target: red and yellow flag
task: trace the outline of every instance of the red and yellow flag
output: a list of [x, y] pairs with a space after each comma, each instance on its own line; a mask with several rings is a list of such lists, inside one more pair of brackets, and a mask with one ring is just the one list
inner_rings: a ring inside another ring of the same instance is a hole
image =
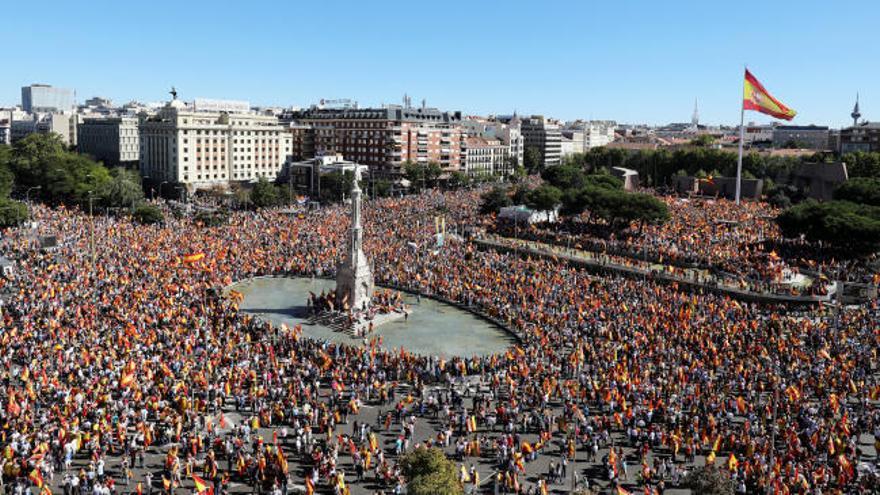
[[182, 256], [182, 261], [186, 263], [193, 263], [202, 259], [206, 256], [204, 252], [197, 252], [195, 253], [189, 254]]
[[191, 475], [195, 485], [195, 493], [199, 495], [213, 495], [213, 487], [204, 480], [194, 474]]
[[754, 76], [746, 69], [745, 74], [744, 85], [743, 108], [746, 110], [752, 110], [769, 115], [779, 119], [788, 120], [792, 120], [797, 112], [788, 107], [772, 96]]

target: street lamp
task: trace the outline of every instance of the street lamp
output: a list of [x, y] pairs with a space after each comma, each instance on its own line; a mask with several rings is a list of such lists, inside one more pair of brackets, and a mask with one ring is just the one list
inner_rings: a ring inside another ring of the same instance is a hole
[[90, 222], [90, 246], [92, 266], [95, 262], [95, 254], [94, 231], [93, 202], [94, 197], [93, 195], [93, 191], [88, 191], [89, 210]]
[[29, 194], [31, 190], [38, 190], [42, 188], [41, 184], [37, 186], [34, 186], [27, 189], [26, 192], [26, 197], [25, 202], [28, 203], [29, 203]]
[[163, 181], [159, 184], [158, 189], [158, 190], [160, 198], [162, 197], [162, 187], [163, 185], [168, 183], [168, 181]]

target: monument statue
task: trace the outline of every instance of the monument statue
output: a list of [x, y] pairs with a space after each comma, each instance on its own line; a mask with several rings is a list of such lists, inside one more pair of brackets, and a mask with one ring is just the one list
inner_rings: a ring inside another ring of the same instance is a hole
[[345, 257], [339, 266], [337, 271], [335, 297], [338, 308], [348, 307], [357, 311], [365, 310], [369, 307], [374, 289], [373, 278], [370, 266], [363, 250], [363, 229], [361, 221], [361, 197], [362, 193], [359, 183], [361, 177], [360, 166], [355, 165], [354, 179], [351, 191], [351, 221], [348, 250]]

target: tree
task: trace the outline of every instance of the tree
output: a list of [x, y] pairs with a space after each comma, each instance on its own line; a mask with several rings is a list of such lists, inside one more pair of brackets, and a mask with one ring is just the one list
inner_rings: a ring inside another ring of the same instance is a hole
[[850, 177], [869, 177], [880, 178], [880, 153], [876, 152], [860, 152], [849, 153], [842, 156], [842, 161], [847, 164], [847, 170]]
[[424, 173], [425, 181], [433, 186], [436, 186], [437, 182], [442, 174], [443, 170], [439, 163], [431, 161], [433, 162], [429, 162], [425, 168]]
[[569, 164], [564, 164], [557, 166], [543, 169], [540, 174], [543, 180], [560, 189], [579, 188], [585, 184], [585, 180], [586, 175], [583, 169], [578, 166]]
[[777, 217], [776, 221], [785, 237], [794, 238], [801, 236], [811, 241], [820, 241], [830, 244], [840, 251], [856, 255], [876, 252], [880, 246], [880, 207], [843, 201], [832, 201], [820, 203], [810, 199], [785, 210]]
[[525, 148], [523, 162], [524, 162], [524, 166], [528, 173], [535, 173], [544, 168], [543, 157], [539, 148], [532, 146]]
[[624, 192], [626, 191], [592, 186], [588, 186], [579, 190], [567, 193], [563, 199], [563, 205], [562, 212], [566, 215], [576, 215], [587, 210], [593, 215], [606, 221], [615, 229], [627, 226], [632, 222], [644, 224], [664, 223], [670, 217], [667, 205], [651, 194]]
[[833, 194], [834, 200], [843, 200], [861, 204], [866, 204], [876, 206], [880, 206], [880, 178], [863, 178], [859, 177], [851, 179], [837, 187]]
[[387, 197], [390, 195], [392, 186], [391, 182], [385, 179], [374, 179], [372, 186], [372, 192], [375, 196], [380, 197]]
[[3, 198], [4, 199], [0, 199], [0, 227], [12, 227], [17, 226], [28, 219], [28, 208], [24, 203]]
[[260, 177], [251, 192], [251, 202], [258, 208], [277, 206], [281, 200], [281, 196], [276, 185], [270, 182], [264, 177]]
[[459, 479], [455, 463], [449, 460], [440, 449], [421, 447], [402, 457], [401, 462], [402, 471], [407, 480], [407, 495], [463, 495], [464, 489]]
[[526, 205], [533, 210], [542, 211], [547, 211], [554, 210], [562, 201], [562, 191], [555, 186], [544, 184], [528, 192], [526, 196]]
[[735, 488], [733, 480], [725, 473], [713, 466], [708, 465], [694, 468], [683, 480], [683, 485], [691, 490], [693, 493], [703, 495], [733, 495]]
[[468, 176], [464, 172], [458, 171], [454, 171], [447, 182], [447, 186], [452, 189], [457, 189], [466, 186], [470, 182]]
[[498, 212], [501, 208], [513, 205], [512, 200], [507, 189], [500, 187], [495, 187], [482, 195], [481, 201], [480, 212], [484, 214], [489, 214]]
[[144, 197], [143, 190], [140, 183], [140, 175], [131, 170], [120, 167], [112, 169], [110, 180], [104, 184], [99, 194], [102, 202], [105, 206], [114, 207], [124, 207], [133, 206]]
[[156, 206], [148, 204], [143, 204], [136, 207], [132, 215], [133, 219], [139, 223], [144, 225], [162, 223], [164, 220], [164, 216], [161, 210]]
[[425, 184], [426, 178], [424, 167], [416, 163], [409, 161], [403, 162], [403, 172], [404, 178], [410, 182], [412, 188], [417, 191], [420, 191]]
[[710, 146], [714, 143], [715, 139], [714, 137], [708, 134], [702, 134], [692, 139], [689, 143], [693, 146], [702, 147], [706, 147]]
[[[527, 172], [524, 166], [520, 165], [516, 165], [512, 170], [511, 181], [514, 183], [518, 183], [527, 176]], [[516, 161], [515, 159], [512, 160]]]
[[320, 176], [320, 197], [322, 201], [332, 202], [341, 201], [345, 195], [351, 191], [354, 179], [354, 174], [350, 171], [340, 172], [339, 170]]

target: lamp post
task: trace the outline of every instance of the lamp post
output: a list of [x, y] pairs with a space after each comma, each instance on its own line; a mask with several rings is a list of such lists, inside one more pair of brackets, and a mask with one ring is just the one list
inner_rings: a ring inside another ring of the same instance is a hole
[[90, 244], [91, 260], [93, 266], [95, 262], [94, 227], [93, 206], [93, 201], [94, 197], [92, 191], [88, 191], [89, 210], [90, 232]]
[[167, 181], [163, 181], [159, 184], [158, 189], [158, 190], [160, 198], [162, 197], [162, 186], [165, 184], [167, 184]]
[[26, 195], [25, 202], [28, 203], [29, 203], [29, 194], [31, 190], [38, 190], [42, 188], [41, 184], [37, 186], [34, 186], [27, 189], [26, 191]]
[[29, 194], [31, 190], [38, 190], [42, 188], [42, 187], [43, 186], [39, 185], [38, 186], [34, 186], [29, 188], [26, 190], [25, 201], [27, 211], [27, 215], [28, 221], [31, 217], [31, 214], [29, 198]]

